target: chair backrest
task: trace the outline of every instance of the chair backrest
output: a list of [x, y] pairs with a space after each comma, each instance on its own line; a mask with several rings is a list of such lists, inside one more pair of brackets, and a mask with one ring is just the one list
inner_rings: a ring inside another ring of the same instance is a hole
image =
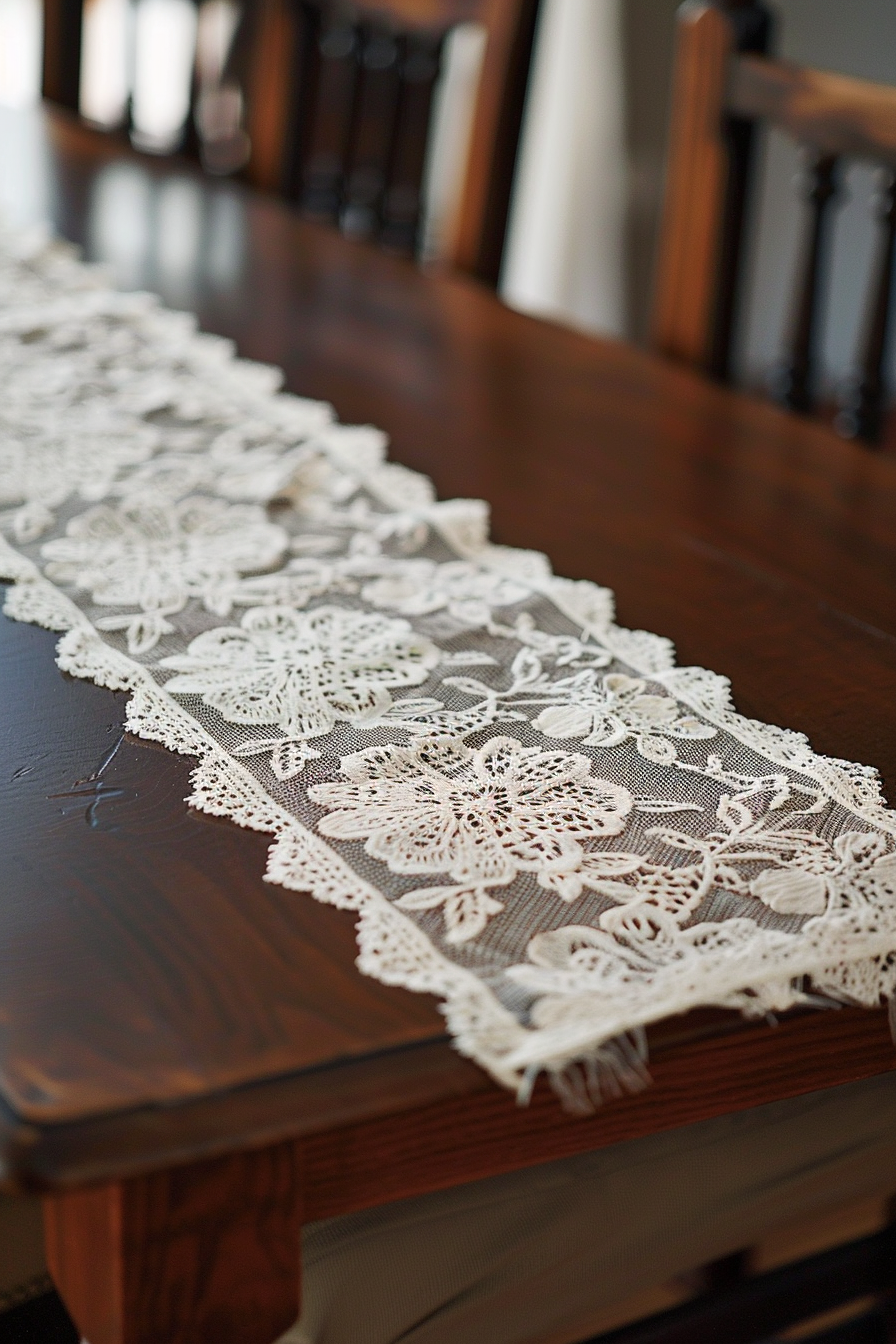
[[[499, 275], [539, 0], [242, 0], [240, 18], [219, 89], [206, 89], [200, 51], [193, 83], [193, 105], [183, 149], [197, 151], [211, 170], [230, 171], [248, 158], [243, 171], [255, 185], [285, 195], [310, 215], [333, 222], [351, 236], [370, 238], [398, 251], [414, 255], [419, 243], [424, 173], [432, 126], [433, 98], [448, 35], [461, 24], [480, 24], [484, 47], [469, 136], [469, 147], [455, 211], [445, 227], [439, 255], [448, 263], [495, 285]], [[44, 0], [44, 95], [78, 112], [83, 0]], [[203, 141], [204, 123], [225, 136], [218, 144]], [[248, 138], [239, 125], [241, 104]]]
[[470, 134], [469, 151], [458, 204], [442, 247], [443, 260], [494, 285], [499, 272], [539, 0], [361, 0], [255, 0], [250, 66], [245, 75], [252, 150], [248, 173], [257, 185], [284, 193], [310, 215], [336, 223], [350, 236], [374, 238], [393, 249], [413, 254], [418, 244], [423, 177], [434, 93], [447, 34], [461, 23], [476, 22], [484, 29], [485, 46]]
[[806, 232], [795, 281], [794, 311], [785, 364], [776, 380], [780, 401], [797, 412], [814, 408], [823, 275], [842, 159], [870, 159], [888, 169], [880, 216], [879, 252], [873, 266], [866, 331], [855, 385], [837, 423], [842, 433], [874, 442], [880, 438], [886, 402], [885, 365], [892, 314], [891, 294], [896, 236], [896, 89], [774, 60], [765, 55], [771, 27], [767, 8], [754, 0], [688, 1], [679, 11], [667, 182], [654, 295], [652, 342], [657, 349], [725, 380], [729, 375], [744, 248], [744, 221], [754, 155], [754, 126], [763, 120], [794, 137], [808, 151]]

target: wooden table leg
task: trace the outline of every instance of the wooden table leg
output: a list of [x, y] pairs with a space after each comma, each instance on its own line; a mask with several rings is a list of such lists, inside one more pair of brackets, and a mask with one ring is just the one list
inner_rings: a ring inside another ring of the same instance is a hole
[[75, 1323], [89, 1344], [270, 1344], [295, 1322], [299, 1312], [300, 1198], [299, 1147], [291, 1142], [45, 1198], [45, 1240], [49, 1270]]

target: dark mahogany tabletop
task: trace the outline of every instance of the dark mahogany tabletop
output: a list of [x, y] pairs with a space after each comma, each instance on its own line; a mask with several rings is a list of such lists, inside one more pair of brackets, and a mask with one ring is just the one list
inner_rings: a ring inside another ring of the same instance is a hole
[[[474, 282], [421, 270], [301, 221], [284, 206], [176, 164], [149, 160], [56, 114], [0, 112], [0, 198], [13, 225], [44, 219], [110, 269], [116, 284], [157, 290], [168, 305], [194, 310], [205, 328], [234, 338], [242, 355], [283, 366], [291, 390], [332, 402], [342, 421], [376, 423], [390, 433], [393, 457], [433, 477], [440, 496], [478, 496], [491, 502], [494, 540], [545, 551], [560, 574], [594, 579], [616, 590], [620, 623], [671, 636], [681, 660], [729, 675], [742, 713], [805, 731], [818, 751], [878, 766], [890, 798], [896, 797], [896, 462], [839, 439], [828, 429], [715, 385], [622, 343], [599, 340], [512, 312]], [[284, 1136], [362, 1124], [397, 1108], [438, 1108], [484, 1096], [494, 1115], [511, 1115], [514, 1103], [448, 1045], [434, 1001], [363, 978], [356, 968], [352, 917], [262, 881], [267, 840], [187, 810], [189, 761], [122, 736], [123, 697], [64, 676], [54, 665], [52, 634], [1, 618], [0, 778], [0, 1152], [10, 1181], [56, 1184], [125, 1174]], [[656, 1091], [638, 1104], [669, 1124], [893, 1067], [882, 1014], [848, 1010], [747, 1029], [709, 1013], [655, 1032]], [[702, 1050], [721, 1076], [738, 1049], [742, 1088], [721, 1086], [701, 1111], [675, 1110], [675, 1072]], [[596, 1121], [567, 1120], [548, 1097], [534, 1104], [541, 1127], [596, 1125], [607, 1142], [643, 1127], [634, 1102], [611, 1103]]]

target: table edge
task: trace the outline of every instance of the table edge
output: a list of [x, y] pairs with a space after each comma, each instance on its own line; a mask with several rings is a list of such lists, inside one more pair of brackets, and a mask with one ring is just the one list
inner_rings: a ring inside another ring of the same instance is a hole
[[896, 1070], [896, 1057], [885, 1009], [845, 1008], [825, 1011], [795, 1010], [776, 1023], [748, 1021], [720, 1010], [660, 1022], [650, 1033], [652, 1085], [640, 1093], [605, 1102], [589, 1117], [570, 1117], [542, 1078], [528, 1107], [517, 1105], [515, 1098], [441, 1037], [250, 1084], [173, 1105], [149, 1105], [61, 1123], [36, 1123], [18, 1115], [0, 1098], [0, 1189], [48, 1191], [126, 1177], [290, 1140], [309, 1141], [381, 1127], [418, 1130], [453, 1115], [454, 1148], [462, 1146], [458, 1128], [475, 1127], [477, 1115], [514, 1138], [512, 1169], [651, 1132]]

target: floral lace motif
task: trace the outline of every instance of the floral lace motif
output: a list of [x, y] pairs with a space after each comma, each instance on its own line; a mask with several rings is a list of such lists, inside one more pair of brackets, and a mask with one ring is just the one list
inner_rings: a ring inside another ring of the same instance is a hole
[[476, 752], [448, 738], [417, 746], [372, 748], [342, 760], [342, 772], [351, 783], [322, 784], [309, 789], [310, 798], [333, 810], [319, 824], [320, 832], [338, 839], [364, 839], [366, 852], [400, 874], [448, 873], [457, 885], [414, 890], [399, 897], [395, 904], [408, 911], [443, 907], [449, 943], [458, 943], [478, 936], [489, 917], [505, 907], [486, 894], [489, 887], [507, 885], [521, 872], [533, 872], [543, 887], [552, 887], [561, 875], [580, 866], [584, 842], [620, 833], [635, 800], [625, 788], [591, 776], [591, 761], [580, 755], [525, 748], [514, 738], [495, 737]]
[[438, 501], [429, 480], [387, 460], [380, 430], [337, 425], [329, 407], [280, 393], [277, 371], [236, 360], [230, 343], [198, 333], [190, 317], [166, 312], [148, 295], [116, 295], [66, 248], [37, 237], [0, 237], [0, 557], [8, 614], [61, 631], [57, 660], [65, 671], [130, 693], [129, 730], [198, 757], [192, 804], [273, 835], [267, 878], [358, 913], [359, 966], [382, 980], [439, 995], [458, 1047], [524, 1096], [538, 1070], [549, 1069], [572, 1106], [644, 1081], [643, 1026], [659, 1017], [714, 1003], [755, 1015], [821, 999], [874, 1004], [896, 988], [896, 816], [881, 802], [873, 769], [816, 756], [801, 735], [738, 717], [723, 679], [701, 669], [676, 668], [668, 640], [615, 626], [611, 594], [593, 584], [555, 578], [544, 556], [491, 545], [486, 504], [473, 500]]
[[280, 607], [251, 608], [244, 614], [240, 628], [220, 627], [198, 634], [185, 653], [162, 659], [160, 665], [180, 672], [165, 684], [169, 693], [196, 694], [233, 724], [276, 725], [287, 737], [244, 743], [238, 753], [246, 756], [270, 750], [274, 753], [273, 769], [280, 779], [289, 778], [319, 753], [299, 745], [306, 739], [325, 737], [341, 719], [358, 725], [391, 705], [390, 689], [422, 683], [440, 655], [430, 640], [415, 634], [407, 622], [323, 605], [308, 613]]
[[229, 505], [220, 500], [192, 496], [166, 507], [159, 502], [115, 508], [101, 505], [70, 520], [65, 535], [42, 545], [47, 577], [89, 592], [96, 605], [140, 608], [140, 614], [97, 618], [98, 629], [126, 631], [130, 653], [148, 653], [163, 635], [175, 632], [167, 617], [182, 610], [190, 597], [199, 597], [210, 611], [218, 610], [216, 588], [233, 582], [237, 575], [274, 566], [280, 559], [289, 540], [283, 530], [268, 521], [260, 507]]

